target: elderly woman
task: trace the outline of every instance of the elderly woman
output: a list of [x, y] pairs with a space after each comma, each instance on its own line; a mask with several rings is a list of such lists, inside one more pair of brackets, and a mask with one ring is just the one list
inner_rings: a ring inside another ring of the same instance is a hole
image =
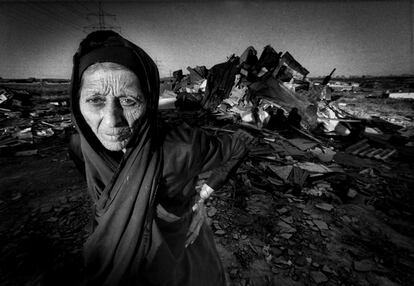
[[[225, 182], [228, 171], [233, 170], [246, 153], [245, 143], [240, 136], [209, 137], [201, 131], [184, 126], [172, 127], [156, 120], [159, 95], [159, 76], [157, 68], [152, 59], [140, 48], [112, 31], [98, 31], [90, 34], [81, 43], [75, 56], [72, 76], [71, 107], [79, 137], [74, 137], [71, 148], [83, 162], [88, 188], [94, 204], [94, 217], [93, 230], [84, 247], [87, 285], [225, 285], [225, 275], [215, 245], [212, 233], [204, 219], [203, 199]], [[215, 170], [201, 190], [201, 199], [197, 199], [195, 187], [199, 173]]]

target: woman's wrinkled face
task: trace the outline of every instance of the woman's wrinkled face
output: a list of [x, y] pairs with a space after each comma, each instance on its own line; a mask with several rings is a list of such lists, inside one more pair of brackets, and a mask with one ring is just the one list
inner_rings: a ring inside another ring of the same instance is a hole
[[124, 149], [133, 131], [140, 119], [145, 114], [145, 99], [138, 78], [132, 71], [121, 65], [113, 63], [97, 63], [87, 68], [82, 75], [80, 90], [80, 110], [85, 120], [99, 140], [105, 148], [111, 151], [120, 151]]

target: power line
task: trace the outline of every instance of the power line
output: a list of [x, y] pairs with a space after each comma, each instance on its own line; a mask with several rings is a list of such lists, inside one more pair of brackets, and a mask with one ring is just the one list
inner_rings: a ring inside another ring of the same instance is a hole
[[92, 10], [87, 6], [82, 2], [84, 1], [75, 0], [75, 2], [79, 4], [81, 6], [89, 12], [87, 13], [93, 13], [93, 10]]
[[[33, 15], [29, 15], [19, 10], [14, 10], [9, 8], [9, 9], [6, 16], [13, 14], [14, 16], [18, 18], [19, 22], [25, 23], [26, 24], [31, 27], [36, 27], [43, 31], [45, 31], [51, 33], [56, 33], [60, 30], [54, 28], [54, 26], [44, 24], [43, 26], [42, 23], [44, 23], [44, 18], [40, 17], [39, 19], [39, 15], [35, 12], [36, 13]], [[74, 35], [76, 35], [70, 31], [68, 31]], [[36, 18], [35, 21], [33, 21], [33, 18]]]
[[82, 10], [81, 12], [74, 7], [73, 4], [73, 3], [64, 2], [64, 3], [59, 2], [59, 3], [64, 10], [72, 12], [71, 13], [71, 14], [82, 19], [84, 21], [88, 20], [87, 19], [86, 14], [88, 13], [84, 13]]
[[56, 9], [54, 10], [50, 10], [50, 9], [45, 7], [40, 4], [38, 4], [40, 9], [42, 9], [47, 12], [51, 15], [57, 19], [70, 26], [81, 31], [82, 31], [82, 27], [81, 26], [74, 23], [65, 19], [65, 14], [59, 13]]
[[7, 19], [7, 17], [11, 19], [12, 20], [16, 20], [20, 23], [22, 23], [30, 27], [31, 28], [36, 28], [43, 31], [43, 32], [54, 33], [56, 32], [56, 30], [52, 30], [49, 26], [45, 26], [33, 21], [31, 21], [28, 19], [26, 14], [23, 14], [13, 10], [9, 9], [4, 15]]
[[82, 27], [78, 26], [70, 22], [66, 21], [65, 22], [63, 16], [59, 17], [55, 15], [55, 12], [51, 12], [51, 11], [35, 4], [31, 4], [31, 3], [26, 2], [24, 3], [27, 7], [31, 8], [35, 8], [37, 11], [51, 19], [55, 20], [55, 21], [63, 26], [70, 27], [73, 29], [77, 30], [82, 31]]

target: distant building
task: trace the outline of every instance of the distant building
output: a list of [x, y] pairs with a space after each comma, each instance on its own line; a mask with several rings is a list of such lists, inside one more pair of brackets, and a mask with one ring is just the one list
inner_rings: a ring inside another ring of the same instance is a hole
[[328, 83], [328, 85], [329, 87], [336, 91], [351, 91], [353, 87], [352, 85], [346, 82], [340, 81], [334, 81], [336, 82]]
[[389, 98], [400, 99], [414, 99], [414, 92], [393, 92], [389, 93]]

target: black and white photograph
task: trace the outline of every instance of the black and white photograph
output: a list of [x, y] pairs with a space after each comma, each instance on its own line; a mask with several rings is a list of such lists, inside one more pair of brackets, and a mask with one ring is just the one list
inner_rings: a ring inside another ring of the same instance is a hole
[[93, 0], [0, 0], [0, 286], [413, 286], [414, 280], [414, 0], [137, 0], [133, 1]]

